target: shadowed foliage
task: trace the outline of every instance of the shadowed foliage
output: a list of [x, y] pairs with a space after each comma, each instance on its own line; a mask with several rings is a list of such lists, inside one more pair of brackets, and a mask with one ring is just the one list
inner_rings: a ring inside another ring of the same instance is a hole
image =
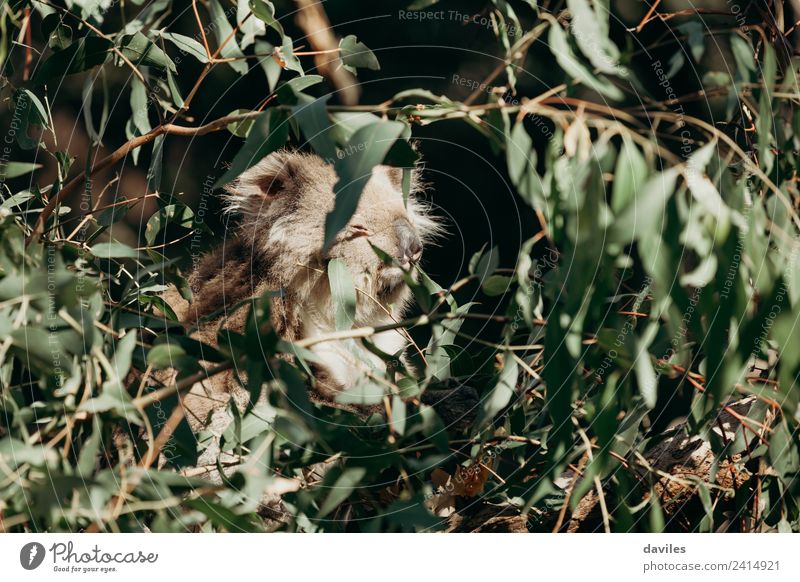
[[[799, 531], [800, 242], [798, 38], [790, 5], [718, 0], [701, 9], [679, 0], [654, 4], [593, 0], [364, 3], [248, 0], [153, 1], [11, 0], [0, 5], [0, 485], [0, 531], [781, 531]], [[388, 327], [407, 330], [411, 342], [404, 355], [382, 353], [371, 340], [378, 330], [354, 325], [357, 287], [337, 259], [325, 266], [336, 308], [337, 342], [357, 342], [387, 363], [333, 403], [308, 397], [315, 364], [312, 341], [281, 338], [268, 322], [279, 288], [229, 305], [223, 298], [208, 320], [242, 317], [243, 334], [221, 328], [212, 347], [183, 326], [163, 294], [171, 289], [191, 301], [190, 273], [212, 249], [228, 241], [235, 215], [221, 213], [224, 188], [271, 153], [286, 148], [316, 153], [334, 168], [336, 200], [323, 225], [326, 249], [349, 223], [374, 168], [392, 165], [406, 198], [414, 187], [411, 170], [420, 170], [423, 193], [447, 231], [406, 280], [414, 296], [413, 312]], [[217, 432], [191, 430], [180, 400], [195, 383], [232, 370], [249, 398], [228, 406], [230, 421]]]

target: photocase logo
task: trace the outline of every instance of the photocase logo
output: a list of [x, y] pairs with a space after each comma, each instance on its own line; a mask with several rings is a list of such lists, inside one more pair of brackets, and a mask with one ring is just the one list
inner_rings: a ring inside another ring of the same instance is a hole
[[33, 570], [41, 565], [45, 557], [45, 549], [43, 545], [37, 542], [30, 542], [23, 546], [20, 552], [20, 562], [23, 568], [27, 570]]

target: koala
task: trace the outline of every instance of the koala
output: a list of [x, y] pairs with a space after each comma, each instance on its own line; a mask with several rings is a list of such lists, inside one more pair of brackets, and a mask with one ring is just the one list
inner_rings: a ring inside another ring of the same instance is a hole
[[[339, 258], [347, 267], [357, 290], [354, 327], [379, 326], [402, 319], [411, 298], [404, 277], [421, 259], [423, 248], [441, 232], [440, 224], [432, 217], [429, 207], [415, 197], [421, 186], [414, 170], [411, 195], [405, 201], [401, 189], [402, 169], [383, 166], [375, 167], [352, 218], [326, 251], [323, 247], [326, 215], [335, 207], [333, 188], [338, 178], [332, 167], [317, 156], [295, 151], [279, 151], [266, 157], [235, 180], [225, 193], [226, 212], [237, 218], [236, 227], [222, 244], [201, 258], [188, 278], [194, 299], [187, 303], [173, 287], [163, 296], [185, 326], [196, 329], [194, 337], [215, 347], [220, 326], [242, 334], [248, 309], [231, 310], [236, 305], [270, 291], [279, 292], [271, 300], [271, 323], [279, 336], [291, 342], [336, 331], [332, 298], [327, 272], [328, 261]], [[355, 342], [323, 342], [310, 347], [317, 360], [313, 365], [312, 398], [333, 403], [337, 395], [360, 382], [372, 368], [386, 367], [382, 360]], [[195, 431], [206, 427], [212, 414], [225, 408], [231, 396], [243, 407], [249, 397], [230, 371], [195, 385], [183, 399], [190, 425]], [[371, 339], [384, 353], [397, 354], [406, 346], [406, 339], [398, 329], [376, 335]], [[391, 255], [396, 264], [388, 265], [378, 257], [371, 244]]]

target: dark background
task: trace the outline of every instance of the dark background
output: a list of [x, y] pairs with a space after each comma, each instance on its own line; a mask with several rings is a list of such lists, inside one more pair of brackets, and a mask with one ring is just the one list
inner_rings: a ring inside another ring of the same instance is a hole
[[[502, 60], [502, 45], [487, 22], [493, 5], [485, 1], [442, 1], [423, 9], [423, 13], [444, 13], [440, 19], [414, 20], [402, 17], [411, 0], [372, 2], [345, 0], [328, 0], [323, 4], [339, 38], [352, 34], [372, 49], [380, 61], [381, 71], [358, 70], [362, 105], [380, 104], [399, 92], [416, 87], [457, 100], [466, 99], [472, 90], [453, 82], [454, 75], [480, 84]], [[500, 248], [500, 267], [513, 267], [521, 244], [539, 229], [532, 209], [510, 189], [503, 152], [493, 152], [489, 140], [458, 119], [414, 127], [413, 134], [424, 162], [423, 180], [429, 185], [423, 197], [433, 204], [438, 215], [444, 218], [448, 233], [438, 245], [425, 250], [423, 268], [444, 288], [464, 275], [471, 256], [485, 246]], [[216, 181], [244, 142], [225, 131], [194, 138], [166, 137], [161, 195], [168, 201], [170, 194], [196, 209], [204, 184]], [[251, 71], [242, 78], [225, 65], [217, 65], [200, 90], [183, 125], [199, 125], [240, 109], [257, 108], [270, 93], [263, 70], [255, 60], [250, 60]], [[656, 58], [667, 60], [678, 49], [686, 52], [674, 30], [656, 21], [638, 36], [625, 29], [639, 21], [647, 8], [646, 3], [615, 2], [614, 10], [624, 21], [611, 22], [612, 34], [619, 47], [627, 47], [638, 77], [646, 82], [648, 65]], [[72, 174], [85, 165], [90, 146], [81, 114], [81, 91], [85, 75], [67, 77], [59, 87], [47, 87], [47, 96], [59, 108], [53, 112], [58, 142], [50, 149], [66, 149], [75, 157]], [[104, 203], [145, 195], [150, 146], [140, 150], [137, 163], [130, 157], [111, 171], [96, 177], [93, 196], [104, 194]], [[515, 99], [536, 96], [563, 81], [562, 73], [543, 38], [539, 39], [529, 53], [523, 72], [519, 70]], [[126, 141], [124, 128], [131, 115], [128, 92], [118, 90], [127, 80], [128, 70], [105, 66], [111, 99], [110, 116], [101, 149], [92, 154], [97, 160]], [[149, 216], [156, 210], [156, 202], [150, 198], [113, 226], [113, 237], [136, 245]], [[172, 15], [161, 24], [169, 30], [196, 38], [198, 29], [189, 1], [174, 2]], [[203, 218], [210, 229], [201, 244], [205, 250], [220, 242], [226, 233], [216, 192], [206, 200], [208, 211]], [[279, 0], [274, 3], [284, 28], [295, 40], [295, 49], [309, 49], [294, 21], [295, 2]], [[177, 82], [186, 97], [203, 65], [185, 55]], [[673, 79], [680, 95], [703, 83], [698, 71], [685, 71]], [[525, 31], [536, 22], [536, 14], [525, 2], [512, 2]], [[477, 300], [489, 308], [496, 307], [469, 286], [459, 296], [459, 303]], [[52, 160], [38, 159], [46, 168], [39, 175], [40, 183], [52, 182], [56, 173]], [[546, 148], [549, 131], [529, 131], [540, 154]], [[119, 29], [119, 11], [111, 9], [103, 26], [109, 30]], [[708, 117], [706, 101], [687, 105], [687, 113]], [[96, 83], [92, 109], [95, 120], [101, 116], [100, 82]], [[318, 96], [328, 94], [330, 87], [325, 83], [306, 90]], [[642, 58], [640, 41], [659, 46]], [[490, 83], [505, 92], [505, 74]], [[314, 73], [312, 57], [302, 57], [307, 72]], [[558, 11], [562, 2], [539, 3]], [[266, 40], [276, 42], [277, 34], [268, 30]], [[177, 247], [170, 252], [187, 258], [185, 251]], [[220, 42], [211, 34], [209, 40], [213, 50]], [[652, 95], [661, 98], [653, 77]], [[141, 7], [128, 5], [128, 17]], [[483, 103], [488, 96], [481, 93], [474, 102]], [[464, 22], [462, 18], [472, 15], [478, 22]], [[296, 141], [291, 145], [308, 149], [306, 144]], [[208, 14], [201, 8], [201, 18], [208, 22]], [[706, 48], [706, 59], [713, 53], [711, 46]], [[283, 72], [282, 81], [295, 75]], [[641, 98], [631, 94], [631, 104]], [[151, 110], [151, 123], [157, 123]]]

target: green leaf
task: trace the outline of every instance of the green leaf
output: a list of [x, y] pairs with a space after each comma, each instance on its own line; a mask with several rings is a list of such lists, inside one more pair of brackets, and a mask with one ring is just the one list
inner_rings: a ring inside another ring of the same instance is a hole
[[275, 17], [275, 8], [272, 2], [265, 0], [249, 0], [249, 6], [255, 16], [278, 33], [281, 37], [285, 36], [284, 30], [281, 24]]
[[373, 406], [378, 404], [383, 401], [385, 394], [385, 390], [380, 386], [374, 383], [364, 380], [359, 382], [354, 386], [349, 386], [348, 389], [337, 394], [335, 398], [336, 402], [342, 404], [348, 404], [360, 406]]
[[707, 27], [705, 23], [698, 21], [689, 21], [677, 25], [675, 28], [686, 35], [686, 40], [695, 63], [701, 64], [701, 60], [705, 51], [706, 33]]
[[298, 58], [294, 53], [292, 38], [288, 36], [284, 36], [282, 44], [278, 52], [278, 55], [283, 62], [283, 67], [288, 70], [296, 72], [302, 76], [306, 75]]
[[131, 77], [131, 84], [130, 104], [132, 113], [131, 118], [133, 125], [139, 132], [142, 135], [149, 133], [152, 128], [149, 119], [148, 110], [149, 102], [144, 84], [137, 77]]
[[509, 175], [514, 185], [518, 185], [522, 181], [523, 177], [529, 170], [532, 161], [531, 156], [533, 142], [522, 122], [517, 122], [507, 136], [506, 141], [506, 158]]
[[92, 110], [93, 100], [93, 92], [95, 81], [90, 75], [86, 75], [82, 89], [82, 110], [84, 118], [86, 130], [95, 145], [102, 143], [102, 137], [100, 134], [104, 132], [108, 118], [109, 100], [108, 88], [104, 77], [100, 84], [102, 88], [102, 106], [100, 123], [99, 128], [95, 129], [94, 119]]
[[102, 425], [97, 415], [92, 422], [92, 433], [84, 443], [79, 455], [76, 467], [77, 473], [82, 479], [87, 480], [92, 478], [97, 466], [97, 458], [102, 441]]
[[112, 367], [118, 381], [122, 382], [130, 370], [132, 362], [132, 356], [136, 346], [137, 334], [135, 330], [129, 330], [115, 345], [113, 355], [111, 359]]
[[338, 160], [334, 166], [340, 179], [333, 188], [336, 196], [334, 209], [326, 216], [325, 231], [325, 249], [330, 246], [342, 228], [346, 226], [356, 209], [364, 187], [370, 178], [374, 167], [382, 162], [394, 143], [404, 131], [406, 127], [402, 122], [382, 121], [364, 127], [355, 132], [349, 144], [356, 144], [352, 154]]
[[139, 258], [140, 252], [120, 242], [96, 243], [90, 250], [91, 254], [99, 258], [105, 259], [118, 258]]
[[264, 72], [267, 80], [269, 91], [274, 91], [278, 81], [283, 71], [281, 66], [272, 55], [274, 54], [275, 47], [271, 44], [260, 40], [256, 40], [255, 45], [255, 53], [259, 55], [269, 55], [259, 59], [259, 64]]
[[412, 11], [416, 11], [421, 10], [430, 6], [437, 4], [440, 0], [413, 0], [415, 1], [408, 5], [408, 10]]
[[644, 237], [650, 237], [660, 232], [659, 225], [665, 221], [664, 211], [667, 200], [673, 195], [677, 174], [676, 169], [671, 169], [651, 177], [634, 199], [612, 225], [610, 233], [610, 237], [613, 241], [626, 243]]
[[470, 273], [476, 275], [481, 285], [495, 272], [499, 265], [499, 250], [497, 246], [493, 246], [488, 252], [484, 253], [480, 251], [473, 256], [470, 262], [469, 269]]
[[621, 100], [624, 95], [620, 90], [606, 79], [598, 78], [581, 62], [577, 59], [568, 42], [564, 31], [558, 24], [554, 24], [550, 26], [548, 47], [563, 70], [572, 78], [582, 83], [591, 89], [613, 100]]
[[257, 163], [266, 156], [282, 147], [288, 139], [289, 133], [289, 126], [286, 115], [281, 109], [273, 108], [266, 111], [256, 118], [243, 146], [234, 158], [228, 171], [214, 184], [214, 188], [218, 188], [232, 181], [245, 171]]
[[340, 57], [345, 68], [352, 72], [359, 68], [364, 68], [372, 70], [380, 70], [380, 65], [374, 53], [363, 43], [357, 40], [356, 35], [349, 35], [340, 40], [339, 44], [340, 52]]
[[0, 459], [7, 466], [14, 470], [19, 466], [27, 463], [36, 466], [40, 466], [51, 465], [58, 462], [59, 456], [57, 452], [51, 447], [45, 447], [44, 444], [28, 444], [10, 437], [0, 439]]
[[54, 12], [44, 17], [41, 27], [43, 36], [48, 39], [48, 46], [55, 51], [62, 50], [69, 46], [72, 40], [73, 34], [71, 27], [64, 23], [64, 16]]
[[734, 56], [741, 81], [745, 82], [749, 81], [751, 73], [756, 71], [756, 64], [753, 55], [753, 50], [749, 42], [748, 42], [734, 32], [730, 37], [731, 50]]
[[11, 161], [0, 166], [0, 182], [2, 182], [6, 179], [11, 179], [19, 177], [32, 172], [42, 167], [42, 165], [33, 163], [23, 162], [15, 162]]
[[798, 433], [796, 427], [793, 432], [785, 418], [782, 421], [778, 422], [769, 438], [769, 455], [772, 465], [777, 473], [789, 482], [793, 479], [797, 479], [797, 475], [800, 470], [800, 442], [798, 442]]
[[773, 107], [772, 95], [777, 69], [777, 62], [775, 52], [771, 44], [767, 44], [763, 47], [764, 53], [761, 67], [762, 79], [759, 102], [759, 114], [756, 123], [758, 138], [757, 144], [758, 148], [758, 159], [765, 173], [769, 174], [774, 156], [771, 154], [770, 147], [773, 138], [772, 133], [776, 113]]
[[163, 38], [171, 42], [181, 53], [181, 55], [190, 55], [202, 63], [208, 63], [208, 58], [204, 46], [199, 42], [193, 38], [176, 33], [167, 32], [162, 30], [158, 32]]
[[407, 416], [406, 413], [406, 404], [400, 396], [394, 395], [392, 398], [392, 413], [390, 426], [394, 432], [402, 436], [405, 432]]
[[620, 53], [617, 47], [609, 38], [609, 28], [608, 24], [609, 16], [608, 7], [594, 2], [594, 8], [590, 6], [587, 0], [566, 0], [572, 18], [571, 27], [576, 43], [583, 53], [589, 60], [594, 68], [604, 73], [620, 76], [628, 74], [619, 64]]
[[123, 219], [127, 214], [131, 206], [131, 204], [124, 203], [128, 200], [125, 196], [119, 196], [115, 202], [119, 204], [106, 209], [100, 214], [95, 216], [95, 219], [98, 225], [106, 227]]
[[81, 72], [105, 63], [113, 45], [109, 40], [92, 35], [88, 35], [74, 42], [66, 48], [52, 55], [40, 66], [36, 70], [33, 76], [33, 82], [38, 85], [44, 84], [53, 79], [62, 79], [64, 76]]
[[484, 293], [488, 296], [497, 296], [502, 295], [510, 290], [512, 280], [509, 276], [492, 275], [483, 281], [481, 287]]
[[266, 26], [264, 22], [255, 15], [251, 7], [252, 3], [247, 0], [236, 0], [235, 3], [237, 7], [235, 18], [238, 26], [239, 43], [242, 51], [254, 43], [256, 38], [266, 34]]
[[511, 352], [506, 352], [503, 359], [504, 365], [502, 370], [496, 383], [486, 396], [482, 398], [480, 411], [476, 420], [476, 426], [484, 426], [490, 422], [502, 410], [507, 406], [515, 394], [518, 377], [518, 366], [516, 361]]
[[737, 212], [732, 212], [723, 199], [711, 179], [706, 175], [705, 170], [712, 158], [717, 152], [717, 142], [713, 140], [692, 154], [687, 161], [685, 173], [687, 184], [692, 195], [700, 204], [705, 211], [716, 219], [720, 235], [727, 230], [730, 221], [734, 222], [739, 228], [746, 230], [747, 224], [743, 217]]
[[176, 70], [175, 65], [162, 49], [140, 32], [133, 33], [135, 34], [122, 36], [120, 42], [120, 52], [124, 55], [135, 65], [151, 66], [163, 70], [169, 69], [174, 73]]
[[[324, 518], [349, 497], [352, 492], [367, 474], [367, 469], [362, 467], [354, 467], [340, 470], [337, 468], [332, 469], [326, 476], [325, 482], [334, 481], [328, 485], [330, 492], [321, 507], [317, 515], [317, 519]], [[332, 474], [335, 480], [329, 478]]]
[[273, 430], [276, 414], [275, 410], [269, 403], [261, 403], [256, 405], [243, 417], [239, 423], [230, 423], [222, 435], [222, 451], [228, 451], [239, 445], [243, 445], [265, 432]]
[[62, 367], [70, 362], [64, 351], [62, 343], [58, 341], [58, 337], [42, 328], [36, 327], [22, 327], [10, 333], [9, 337], [15, 353], [20, 360], [33, 370], [42, 373], [55, 373], [58, 367]]
[[259, 526], [254, 518], [251, 514], [241, 515], [237, 514], [230, 508], [220, 503], [210, 501], [204, 497], [200, 497], [195, 499], [190, 499], [183, 501], [183, 505], [191, 509], [193, 509], [207, 516], [211, 523], [232, 533], [239, 533], [258, 532], [263, 530], [262, 526]]
[[307, 100], [314, 99], [301, 93], [304, 89], [322, 82], [323, 77], [319, 75], [308, 75], [300, 77], [296, 77], [280, 85], [276, 91], [278, 99], [282, 104], [291, 105], [295, 105], [305, 97]]
[[183, 204], [178, 203], [166, 206], [155, 213], [148, 220], [145, 232], [145, 237], [148, 245], [153, 245], [156, 240], [156, 236], [165, 228], [167, 224], [173, 224], [190, 229], [194, 227], [194, 214], [192, 210]]
[[691, 272], [682, 274], [679, 279], [680, 285], [686, 287], [703, 288], [714, 279], [717, 274], [718, 266], [718, 260], [716, 256], [712, 254], [703, 259], [697, 267]]
[[[20, 207], [26, 202], [36, 197], [35, 194], [27, 190], [25, 190], [4, 199], [0, 205], [0, 209], [11, 209], [16, 207]], [[2, 180], [2, 172], [0, 172], [0, 180]]]
[[645, 405], [651, 410], [655, 407], [657, 399], [657, 378], [647, 346], [642, 342], [637, 342], [638, 350], [634, 365], [637, 381], [638, 389], [644, 400]]
[[332, 259], [328, 265], [328, 276], [334, 311], [334, 319], [337, 330], [343, 330], [350, 329], [355, 321], [356, 311], [356, 292], [351, 273], [345, 262], [340, 259]]
[[[234, 135], [243, 139], [247, 137], [255, 121], [255, 118], [248, 118], [243, 120], [231, 123], [227, 125], [227, 129]], [[246, 109], [238, 109], [231, 112], [229, 116], [245, 114], [252, 110]]]
[[157, 369], [164, 369], [172, 367], [187, 354], [181, 346], [172, 342], [155, 345], [147, 354], [147, 363]]
[[233, 29], [228, 20], [227, 13], [223, 9], [218, 0], [209, 0], [208, 5], [213, 24], [214, 33], [218, 44], [226, 43], [219, 55], [223, 58], [228, 58], [237, 59], [225, 63], [240, 75], [245, 75], [248, 71], [248, 63], [243, 59], [244, 54], [239, 46], [233, 33]]
[[162, 174], [163, 156], [164, 142], [166, 136], [160, 135], [154, 139], [150, 166], [146, 175], [147, 183], [148, 193], [158, 193], [160, 190]]
[[523, 122], [518, 121], [509, 132], [509, 120], [507, 114], [498, 115], [496, 131], [502, 131], [505, 136], [506, 161], [510, 178], [522, 198], [534, 208], [543, 211], [546, 217], [551, 214], [545, 195], [545, 186], [536, 168], [537, 164], [537, 156], [536, 151], [533, 147], [533, 140], [526, 130]]
[[622, 147], [617, 159], [612, 191], [611, 207], [615, 215], [622, 213], [632, 202], [639, 191], [647, 181], [649, 172], [643, 156], [630, 138], [624, 136]]
[[303, 94], [298, 94], [298, 104], [292, 110], [293, 117], [297, 122], [305, 137], [313, 148], [322, 158], [330, 163], [338, 157], [336, 147], [331, 138], [330, 123], [327, 110], [327, 103], [331, 95], [315, 99]]
[[178, 109], [182, 108], [184, 104], [184, 101], [179, 88], [175, 79], [175, 75], [171, 70], [167, 69], [166, 71], [167, 81], [169, 91], [172, 102]]
[[14, 97], [15, 105], [20, 122], [16, 132], [17, 141], [21, 148], [27, 150], [37, 148], [40, 142], [40, 139], [31, 139], [28, 134], [28, 128], [32, 126], [40, 127], [38, 126], [49, 127], [48, 121], [49, 117], [44, 106], [37, 96], [32, 92], [26, 89], [21, 89], [14, 92]]

